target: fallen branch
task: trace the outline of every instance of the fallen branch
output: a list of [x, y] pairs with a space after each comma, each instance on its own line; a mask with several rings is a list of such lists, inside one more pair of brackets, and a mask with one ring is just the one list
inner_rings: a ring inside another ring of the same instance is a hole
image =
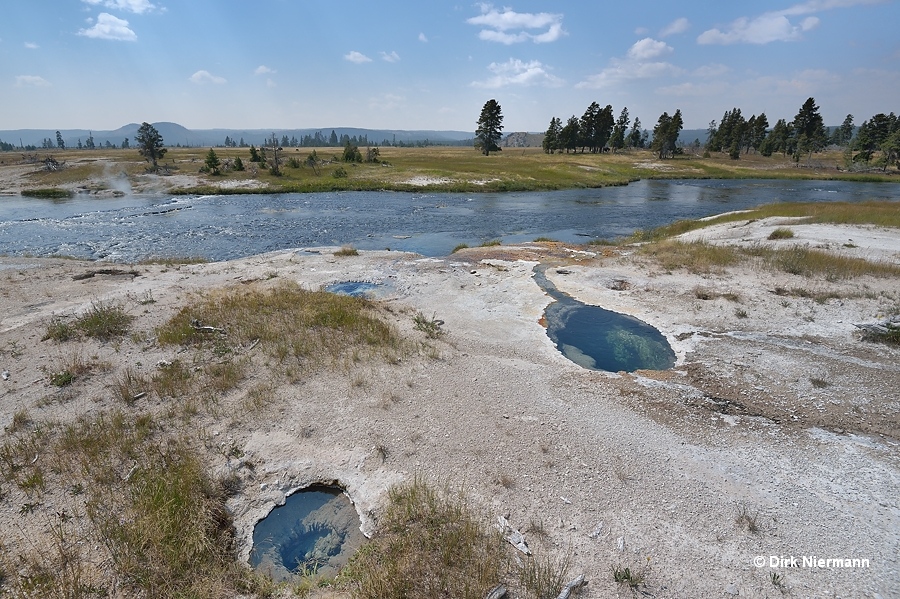
[[532, 553], [526, 542], [524, 535], [519, 531], [513, 528], [505, 516], [498, 516], [498, 527], [505, 539], [513, 545], [518, 550], [526, 555], [531, 555]]
[[197, 331], [206, 332], [214, 332], [225, 335], [225, 330], [222, 328], [204, 325], [197, 319], [193, 319], [190, 324], [191, 328]]
[[559, 594], [556, 599], [568, 599], [572, 594], [580, 591], [587, 583], [583, 574], [577, 577], [568, 583], [566, 585]]

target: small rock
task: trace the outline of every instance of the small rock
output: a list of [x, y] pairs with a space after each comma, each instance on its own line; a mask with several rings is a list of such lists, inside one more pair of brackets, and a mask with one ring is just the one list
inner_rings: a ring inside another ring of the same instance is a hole
[[739, 591], [737, 585], [734, 583], [730, 583], [725, 589], [725, 593], [732, 596], [737, 596], [739, 595]]
[[3, 380], [8, 380], [10, 376], [9, 372], [5, 370], [4, 370], [1, 375]]
[[502, 599], [507, 596], [507, 590], [505, 586], [501, 584], [499, 584], [490, 590], [485, 599]]

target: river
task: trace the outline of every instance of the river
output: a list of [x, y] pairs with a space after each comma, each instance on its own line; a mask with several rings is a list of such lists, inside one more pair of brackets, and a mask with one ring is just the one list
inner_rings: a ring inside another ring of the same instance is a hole
[[465, 194], [456, 193], [342, 192], [302, 194], [179, 196], [131, 196], [97, 199], [82, 195], [66, 200], [46, 200], [13, 196], [0, 198], [0, 255], [67, 256], [85, 259], [130, 262], [155, 257], [195, 257], [210, 260], [225, 260], [282, 249], [330, 245], [351, 245], [359, 249], [386, 249], [413, 251], [428, 256], [448, 255], [458, 244], [476, 245], [499, 238], [505, 245], [545, 237], [569, 243], [585, 243], [593, 239], [611, 239], [683, 219], [692, 219], [773, 202], [900, 200], [900, 184], [824, 181], [754, 180], [643, 180], [626, 186], [541, 192]]

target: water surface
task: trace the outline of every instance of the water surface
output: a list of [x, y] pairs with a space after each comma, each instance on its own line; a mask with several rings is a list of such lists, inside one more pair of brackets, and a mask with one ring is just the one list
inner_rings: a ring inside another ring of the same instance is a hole
[[825, 181], [751, 180], [646, 180], [619, 187], [541, 192], [467, 194], [453, 193], [345, 192], [303, 194], [199, 196], [131, 196], [101, 199], [79, 196], [64, 201], [0, 196], [0, 254], [41, 256], [58, 255], [126, 262], [155, 257], [200, 257], [210, 260], [232, 259], [287, 248], [352, 245], [360, 249], [389, 249], [413, 251], [429, 256], [448, 255], [457, 244], [476, 245], [499, 238], [505, 245], [546, 237], [569, 243], [584, 243], [592, 239], [611, 239], [685, 218], [697, 218], [774, 202], [900, 200], [900, 184]]

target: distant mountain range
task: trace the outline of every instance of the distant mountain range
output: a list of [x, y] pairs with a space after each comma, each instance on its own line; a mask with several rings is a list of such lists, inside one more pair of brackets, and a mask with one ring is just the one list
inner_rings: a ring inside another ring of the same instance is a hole
[[[333, 130], [339, 139], [344, 135], [360, 139], [364, 136], [370, 143], [381, 144], [386, 140], [393, 143], [413, 144], [417, 142], [457, 143], [474, 138], [474, 132], [425, 130], [387, 130], [340, 127], [293, 129], [206, 129], [192, 130], [171, 122], [151, 123], [161, 135], [166, 146], [178, 146], [203, 147], [224, 145], [226, 137], [238, 143], [243, 139], [246, 144], [260, 145], [274, 133], [279, 140], [284, 136], [301, 140], [308, 135], [314, 137], [317, 132], [329, 139]], [[132, 123], [111, 131], [76, 129], [58, 130], [68, 148], [78, 147], [79, 139], [83, 145], [91, 135], [97, 148], [108, 143], [118, 146], [127, 138], [131, 146], [135, 145], [134, 138], [141, 124]], [[42, 146], [45, 139], [50, 139], [56, 147], [56, 129], [21, 129], [17, 130], [0, 130], [0, 141], [17, 146]]]
[[[314, 137], [318, 133], [328, 140], [333, 130], [339, 139], [345, 135], [350, 138], [365, 139], [370, 143], [381, 145], [385, 142], [411, 144], [428, 141], [432, 143], [456, 145], [474, 139], [474, 132], [446, 130], [389, 130], [340, 127], [328, 128], [284, 129], [205, 129], [192, 130], [171, 122], [152, 123], [162, 137], [166, 146], [207, 147], [224, 145], [227, 138], [237, 144], [241, 142], [259, 146], [274, 133], [279, 140], [283, 138], [302, 140], [306, 136]], [[67, 148], [77, 148], [79, 140], [84, 145], [92, 135], [95, 146], [100, 147], [110, 144], [121, 146], [124, 140], [128, 139], [131, 146], [135, 145], [134, 139], [141, 124], [132, 123], [112, 131], [73, 129], [59, 130]], [[49, 138], [56, 146], [56, 130], [44, 129], [21, 129], [17, 130], [0, 130], [0, 141], [17, 147], [26, 146], [42, 147], [44, 140]], [[503, 147], [539, 147], [543, 139], [543, 132], [531, 133], [517, 132], [504, 135]], [[689, 145], [696, 139], [705, 144], [707, 131], [703, 129], [682, 130], [678, 140]]]

